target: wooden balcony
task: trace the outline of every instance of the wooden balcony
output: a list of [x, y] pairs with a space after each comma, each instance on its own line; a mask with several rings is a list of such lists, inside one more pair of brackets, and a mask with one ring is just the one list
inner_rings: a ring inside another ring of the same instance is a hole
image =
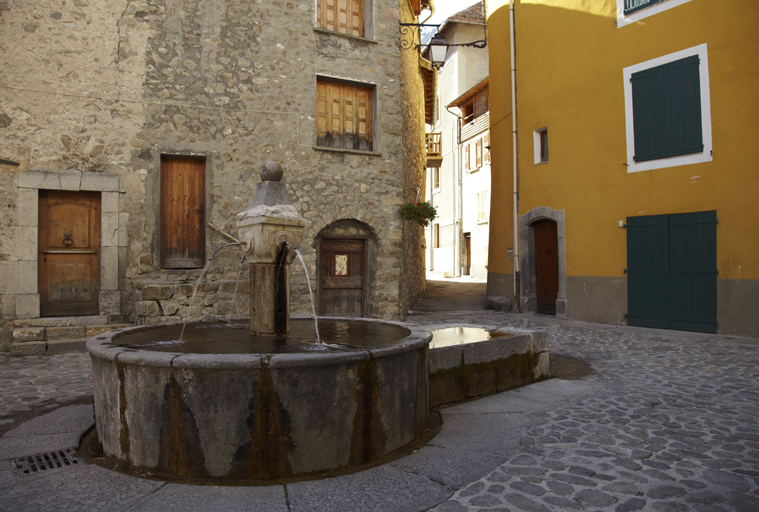
[[441, 167], [443, 158], [442, 155], [442, 139], [440, 131], [435, 133], [426, 133], [426, 167], [431, 168], [437, 168]]

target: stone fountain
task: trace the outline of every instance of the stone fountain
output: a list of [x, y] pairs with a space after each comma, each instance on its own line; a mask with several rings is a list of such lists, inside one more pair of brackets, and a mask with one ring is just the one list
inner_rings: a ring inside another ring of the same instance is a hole
[[305, 224], [289, 201], [279, 165], [266, 163], [251, 206], [237, 216], [238, 229], [251, 269], [250, 331], [200, 322], [189, 324], [183, 341], [178, 341], [182, 324], [137, 327], [97, 336], [86, 343], [92, 359], [96, 431], [106, 457], [133, 471], [196, 481], [252, 481], [317, 476], [369, 465], [421, 440], [428, 430], [428, 345], [432, 335], [427, 331], [397, 323], [349, 319], [319, 319], [324, 344], [315, 343], [312, 319], [290, 319], [288, 271]]

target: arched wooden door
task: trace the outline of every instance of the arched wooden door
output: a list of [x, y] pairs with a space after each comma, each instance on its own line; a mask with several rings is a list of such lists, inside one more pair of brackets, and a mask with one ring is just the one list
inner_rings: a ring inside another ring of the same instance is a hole
[[366, 240], [342, 239], [321, 239], [319, 249], [319, 263], [320, 267], [319, 286], [319, 315], [352, 316], [362, 317], [366, 316]]
[[551, 220], [543, 220], [533, 224], [535, 247], [536, 279], [537, 303], [538, 301], [537, 313], [556, 315], [556, 301], [559, 289], [559, 269], [557, 223]]

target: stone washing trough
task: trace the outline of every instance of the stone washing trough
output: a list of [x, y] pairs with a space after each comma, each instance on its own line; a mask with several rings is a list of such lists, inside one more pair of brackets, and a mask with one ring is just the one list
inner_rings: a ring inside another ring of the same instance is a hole
[[546, 331], [514, 328], [499, 330], [495, 326], [457, 325], [444, 324], [424, 326], [434, 334], [429, 349], [429, 402], [431, 407], [473, 398], [522, 386], [548, 378], [549, 368], [548, 337]]

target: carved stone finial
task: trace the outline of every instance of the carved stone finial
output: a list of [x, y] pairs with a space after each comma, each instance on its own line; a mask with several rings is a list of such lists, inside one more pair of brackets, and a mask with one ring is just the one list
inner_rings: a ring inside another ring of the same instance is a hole
[[273, 161], [268, 161], [260, 168], [260, 174], [262, 181], [280, 181], [283, 176], [283, 170], [282, 166], [278, 163]]

